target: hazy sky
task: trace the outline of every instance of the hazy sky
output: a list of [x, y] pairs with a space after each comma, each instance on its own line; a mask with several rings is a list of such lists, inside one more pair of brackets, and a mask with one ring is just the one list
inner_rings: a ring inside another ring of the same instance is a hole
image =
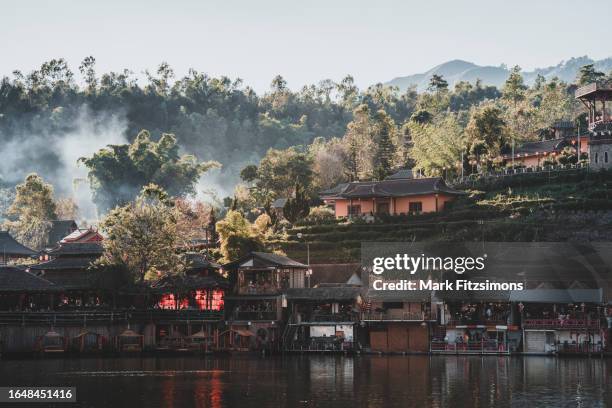
[[468, 1], [312, 0], [236, 0], [208, 1], [204, 0], [140, 1], [29, 0], [0, 1], [0, 75], [7, 75], [15, 69], [29, 71], [47, 59], [65, 57], [75, 71], [84, 56], [93, 55], [97, 60], [98, 72], [128, 68], [138, 73], [163, 61], [169, 62], [179, 76], [192, 67], [210, 74], [239, 77], [258, 91], [267, 90], [273, 75], [282, 74], [293, 89], [326, 78], [338, 80], [350, 72], [361, 87], [398, 76], [421, 72], [449, 59], [462, 59], [484, 65], [519, 64], [525, 69], [553, 65], [570, 57], [586, 55], [598, 59], [612, 56], [612, 25], [604, 21], [612, 15], [612, 0], [568, 1], [517, 0], [507, 1], [483, 0]]

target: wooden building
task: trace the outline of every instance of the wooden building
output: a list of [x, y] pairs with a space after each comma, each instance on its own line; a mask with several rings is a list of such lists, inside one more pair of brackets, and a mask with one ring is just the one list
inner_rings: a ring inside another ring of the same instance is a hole
[[25, 258], [36, 258], [37, 252], [19, 243], [12, 237], [8, 231], [0, 231], [0, 265], [6, 265], [12, 262], [18, 261]]
[[580, 154], [588, 153], [589, 145], [589, 138], [586, 134], [579, 137], [563, 137], [547, 140], [529, 142], [515, 148], [513, 157], [511, 151], [503, 155], [504, 162], [508, 165], [520, 166], [533, 168], [543, 166], [547, 160], [553, 160], [566, 148], [570, 148], [575, 152], [579, 143]]
[[46, 310], [53, 308], [53, 295], [61, 292], [64, 289], [45, 279], [35, 275], [21, 268], [6, 266], [0, 266], [0, 311], [7, 311]]
[[78, 230], [78, 226], [74, 220], [55, 220], [51, 222], [51, 228], [49, 232], [48, 237], [47, 248], [52, 248], [58, 245], [61, 240]]
[[64, 293], [58, 303], [57, 307], [72, 307], [97, 306], [110, 302], [110, 299], [104, 299], [109, 295], [105, 289], [112, 287], [112, 282], [103, 278], [111, 277], [101, 275], [89, 267], [103, 254], [103, 248], [101, 242], [103, 238], [97, 231], [90, 229], [86, 230], [76, 230], [68, 236], [63, 238], [55, 248], [45, 251], [45, 261], [29, 267], [29, 271], [64, 288]]
[[436, 321], [436, 312], [432, 311], [431, 292], [418, 290], [394, 291], [380, 291], [369, 289], [365, 298], [365, 303], [360, 317], [368, 333], [369, 348], [375, 352], [408, 353], [429, 353], [430, 346], [429, 342], [433, 325]]
[[236, 330], [240, 330], [244, 333], [251, 332], [252, 338], [248, 341], [251, 348], [277, 348], [279, 343], [284, 310], [287, 306], [287, 300], [284, 293], [288, 288], [305, 288], [308, 266], [281, 255], [261, 252], [253, 252], [240, 259], [222, 266], [222, 270], [228, 274], [232, 287], [231, 294], [226, 295], [225, 300], [226, 312], [225, 316], [227, 328], [225, 332], [228, 339], [222, 341], [228, 347], [237, 347], [239, 342], [243, 342], [242, 335], [235, 336]]
[[401, 171], [382, 181], [356, 182], [342, 183], [320, 193], [321, 199], [327, 204], [333, 206], [337, 218], [370, 215], [412, 215], [431, 212], [437, 212], [446, 209], [453, 200], [464, 193], [447, 186], [442, 178], [438, 177], [426, 178], [413, 178], [412, 172]]
[[360, 307], [362, 302], [361, 292], [362, 288], [360, 279], [354, 275], [345, 283], [322, 283], [312, 288], [290, 288], [285, 291], [288, 307], [288, 322], [283, 335], [283, 350], [304, 352], [311, 351], [321, 351], [325, 352], [338, 351], [350, 351], [358, 348], [358, 342], [357, 333]]
[[608, 169], [612, 168], [612, 117], [606, 104], [608, 101], [612, 101], [612, 86], [606, 84], [592, 83], [579, 88], [575, 92], [576, 99], [580, 100], [586, 108], [588, 113], [589, 147], [589, 157], [590, 167], [594, 169]]

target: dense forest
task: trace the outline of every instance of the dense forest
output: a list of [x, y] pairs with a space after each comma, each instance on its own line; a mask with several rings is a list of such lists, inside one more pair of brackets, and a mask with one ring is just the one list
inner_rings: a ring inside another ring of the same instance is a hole
[[[53, 183], [59, 195], [70, 195], [80, 180], [72, 169], [81, 156], [96, 198], [97, 178], [106, 168], [91, 166], [99, 148], [111, 143], [116, 152], [138, 141], [137, 136], [146, 129], [147, 144], [162, 141], [164, 133], [172, 139], [174, 159], [180, 160], [178, 151], [195, 156], [191, 163], [215, 160], [223, 167], [211, 173], [217, 180], [176, 193], [193, 193], [198, 188], [219, 187], [221, 196], [240, 196], [247, 205], [261, 205], [273, 198], [295, 194], [296, 184], [300, 184], [308, 197], [314, 197], [317, 190], [341, 181], [384, 177], [394, 169], [407, 166], [416, 167], [426, 174], [451, 176], [463, 169], [469, 172], [486, 170], [497, 165], [500, 153], [513, 143], [545, 137], [549, 125], [560, 120], [581, 120], [580, 109], [571, 96], [576, 85], [610, 78], [589, 66], [584, 66], [574, 84], [540, 78], [530, 87], [525, 86], [519, 67], [515, 67], [501, 89], [476, 83], [460, 82], [451, 90], [443, 77], [434, 75], [426, 92], [418, 93], [412, 88], [400, 93], [397, 88], [378, 84], [359, 90], [350, 74], [338, 83], [327, 79], [293, 92], [280, 75], [272, 79], [269, 92], [259, 96], [239, 79], [217, 78], [192, 70], [184, 78], [175, 78], [172, 68], [165, 62], [139, 82], [131, 71], [96, 73], [94, 57], [88, 57], [78, 66], [80, 80], [64, 59], [51, 60], [29, 73], [15, 72], [0, 82], [0, 143], [3, 147], [0, 165], [0, 181], [6, 188], [15, 185], [31, 172], [36, 172]], [[96, 204], [100, 210], [115, 205], [98, 194]], [[127, 198], [136, 194], [152, 178], [134, 186]], [[10, 202], [8, 189], [2, 199]]]

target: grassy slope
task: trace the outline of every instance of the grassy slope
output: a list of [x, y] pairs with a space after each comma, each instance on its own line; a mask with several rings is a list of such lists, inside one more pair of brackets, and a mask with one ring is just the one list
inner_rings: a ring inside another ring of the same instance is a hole
[[[306, 242], [310, 242], [311, 262], [315, 263], [359, 261], [361, 241], [477, 241], [483, 239], [491, 241], [521, 241], [612, 240], [612, 172], [598, 173], [583, 172], [551, 176], [517, 176], [513, 179], [478, 185], [469, 190], [470, 195], [456, 202], [453, 209], [443, 213], [423, 215], [409, 218], [395, 217], [374, 224], [348, 223], [296, 226], [289, 230], [286, 237], [272, 242], [291, 257], [302, 261], [306, 260]], [[304, 235], [300, 241], [296, 236], [299, 231]]]

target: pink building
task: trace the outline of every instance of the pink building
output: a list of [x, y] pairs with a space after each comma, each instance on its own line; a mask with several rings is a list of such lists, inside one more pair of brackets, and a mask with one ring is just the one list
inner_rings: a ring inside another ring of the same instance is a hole
[[319, 194], [326, 204], [333, 205], [335, 210], [335, 214], [337, 218], [375, 214], [407, 215], [442, 211], [458, 196], [464, 193], [447, 186], [442, 178], [438, 177], [428, 178], [413, 178], [411, 172], [401, 171], [384, 180], [378, 181], [343, 183]]

